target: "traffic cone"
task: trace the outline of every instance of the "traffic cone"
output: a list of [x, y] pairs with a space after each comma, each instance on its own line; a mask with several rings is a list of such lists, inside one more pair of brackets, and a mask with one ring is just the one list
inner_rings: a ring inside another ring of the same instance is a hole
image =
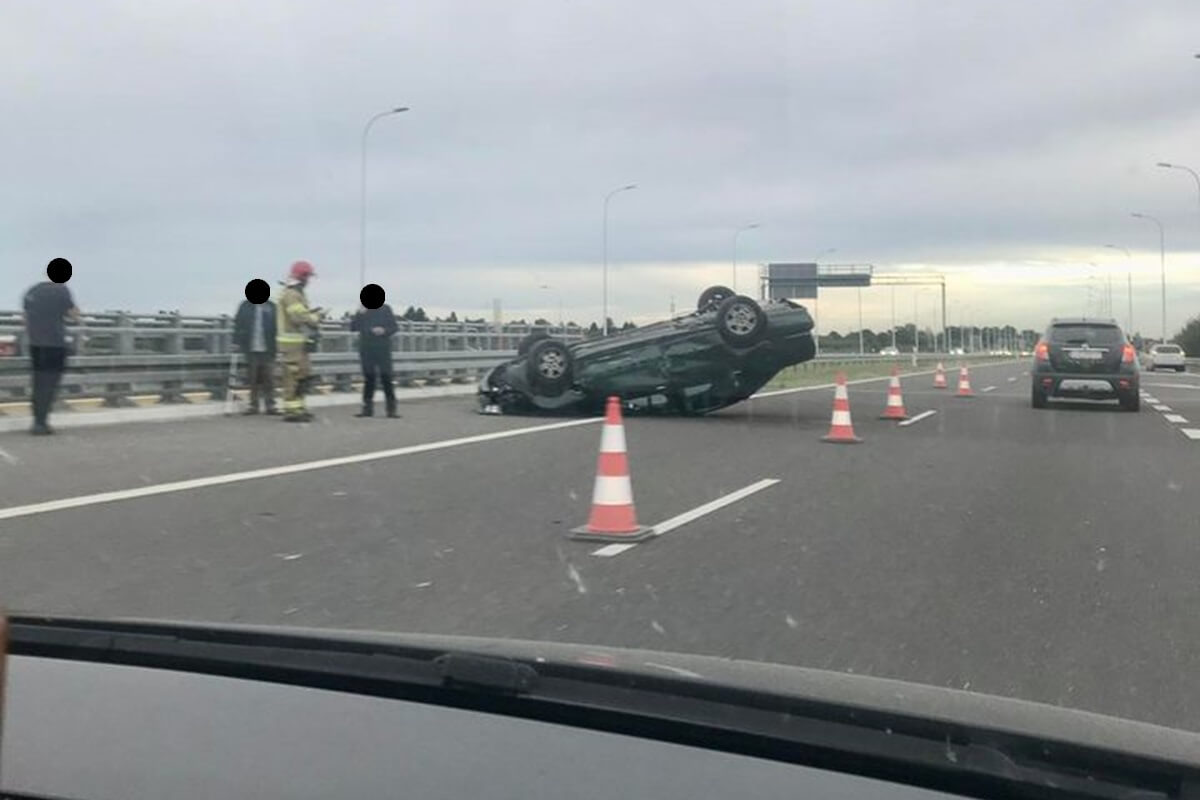
[[654, 535], [654, 528], [638, 525], [634, 506], [619, 397], [610, 396], [607, 401], [590, 516], [587, 524], [572, 530], [569, 535], [574, 539], [632, 542], [640, 541]]
[[836, 384], [830, 430], [826, 436], [822, 437], [822, 441], [833, 443], [860, 443], [862, 440], [856, 436], [853, 429], [846, 385], [846, 378], [844, 373], [838, 373], [836, 377]]
[[880, 418], [887, 420], [904, 420], [909, 418], [903, 404], [898, 369], [894, 367], [889, 385], [886, 407]]
[[956, 397], [975, 397], [970, 385], [968, 369], [965, 365], [961, 366]]
[[935, 373], [933, 387], [939, 389], [944, 389], [948, 387], [944, 366], [943, 366], [942, 362], [938, 362]]

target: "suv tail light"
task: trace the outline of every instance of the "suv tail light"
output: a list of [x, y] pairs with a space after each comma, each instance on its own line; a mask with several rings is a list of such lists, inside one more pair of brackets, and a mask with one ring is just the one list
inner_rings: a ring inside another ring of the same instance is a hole
[[1043, 341], [1036, 344], [1034, 352], [1036, 361], [1047, 361], [1049, 357], [1048, 350], [1048, 344]]
[[1128, 364], [1134, 362], [1136, 358], [1136, 352], [1132, 344], [1127, 343], [1123, 346], [1122, 357], [1122, 363]]

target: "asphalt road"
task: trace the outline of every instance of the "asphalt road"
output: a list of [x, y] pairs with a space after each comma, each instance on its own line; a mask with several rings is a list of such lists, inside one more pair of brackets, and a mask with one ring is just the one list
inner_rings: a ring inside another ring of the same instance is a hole
[[47, 438], [0, 434], [0, 605], [26, 611], [363, 628], [526, 638], [713, 654], [855, 672], [1042, 701], [1200, 731], [1200, 693], [1193, 688], [1200, 663], [1200, 470], [1200, 375], [1144, 374], [1141, 414], [1090, 403], [1056, 403], [1042, 412], [1031, 408], [1025, 362], [973, 369], [974, 400], [933, 389], [928, 374], [904, 379], [908, 413], [937, 412], [905, 427], [880, 420], [886, 381], [855, 383], [849, 392], [859, 446], [825, 445], [833, 391], [827, 388], [762, 397], [704, 419], [634, 418], [625, 422], [639, 520], [654, 525], [767, 478], [779, 482], [615, 556], [594, 555], [601, 545], [566, 538], [587, 517], [600, 433], [598, 422], [478, 416], [467, 399], [405, 403], [403, 420], [355, 420], [343, 409], [328, 409], [316, 424], [292, 427], [269, 418], [217, 419], [72, 430]]

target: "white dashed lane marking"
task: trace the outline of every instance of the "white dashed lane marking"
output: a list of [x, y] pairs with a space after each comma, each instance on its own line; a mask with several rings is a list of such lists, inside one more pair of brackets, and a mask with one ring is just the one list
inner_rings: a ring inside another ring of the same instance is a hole
[[993, 385], [994, 386], [988, 386], [980, 390], [984, 393], [990, 392], [995, 390], [997, 387]]
[[1185, 424], [1189, 422], [1184, 416], [1177, 414], [1164, 414], [1164, 419], [1169, 422], [1179, 424]]
[[[701, 517], [779, 483], [779, 479], [768, 478], [761, 480], [664, 521], [654, 526], [654, 537], [656, 538]], [[612, 557], [635, 547], [636, 543], [621, 543], [604, 546], [592, 552], [592, 556]]]
[[1190, 428], [1179, 429], [1190, 439], [1193, 440], [1200, 440], [1200, 429]]
[[918, 414], [907, 420], [902, 421], [897, 425], [900, 427], [910, 426], [937, 413], [937, 410], [928, 410], [919, 414]]
[[1154, 410], [1161, 412], [1169, 412], [1173, 411], [1172, 407], [1165, 405], [1153, 405]]
[[1014, 382], [1017, 380], [1016, 376], [1012, 376], [1007, 378], [1008, 383], [1009, 382]]

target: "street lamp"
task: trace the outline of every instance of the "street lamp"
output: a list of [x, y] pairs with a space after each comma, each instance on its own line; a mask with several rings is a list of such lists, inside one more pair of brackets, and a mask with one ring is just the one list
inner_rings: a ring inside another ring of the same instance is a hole
[[1191, 175], [1197, 186], [1198, 200], [1200, 202], [1200, 175], [1193, 169], [1185, 165], [1175, 164], [1167, 162], [1158, 162], [1157, 166], [1161, 168], [1175, 169], [1185, 171]]
[[1160, 260], [1161, 282], [1161, 318], [1162, 342], [1166, 342], [1167, 338], [1166, 311], [1165, 255], [1165, 233], [1162, 223], [1155, 217], [1137, 212], [1133, 212], [1131, 216], [1153, 222], [1158, 227], [1160, 235]]
[[1110, 249], [1123, 251], [1127, 258], [1127, 301], [1128, 305], [1126, 327], [1128, 334], [1132, 335], [1133, 330], [1132, 279], [1131, 264], [1132, 266], [1132, 258], [1130, 252], [1127, 248], [1111, 244], [1107, 244], [1103, 247]]
[[737, 285], [737, 250], [738, 238], [744, 231], [756, 229], [760, 227], [760, 223], [751, 223], [740, 228], [735, 231], [733, 239], [732, 283], [731, 287], [736, 293]]
[[360, 285], [365, 284], [366, 254], [366, 205], [367, 165], [366, 154], [367, 136], [374, 123], [384, 117], [408, 111], [409, 107], [395, 107], [372, 116], [367, 122], [364, 127], [361, 140], [361, 175], [360, 198], [360, 276], [359, 281]]
[[610, 191], [605, 197], [603, 209], [603, 300], [602, 305], [603, 321], [602, 330], [605, 337], [608, 333], [608, 321], [609, 317], [608, 308], [608, 212], [609, 202], [613, 196], [619, 193], [632, 190], [637, 188], [637, 184], [629, 184]]

